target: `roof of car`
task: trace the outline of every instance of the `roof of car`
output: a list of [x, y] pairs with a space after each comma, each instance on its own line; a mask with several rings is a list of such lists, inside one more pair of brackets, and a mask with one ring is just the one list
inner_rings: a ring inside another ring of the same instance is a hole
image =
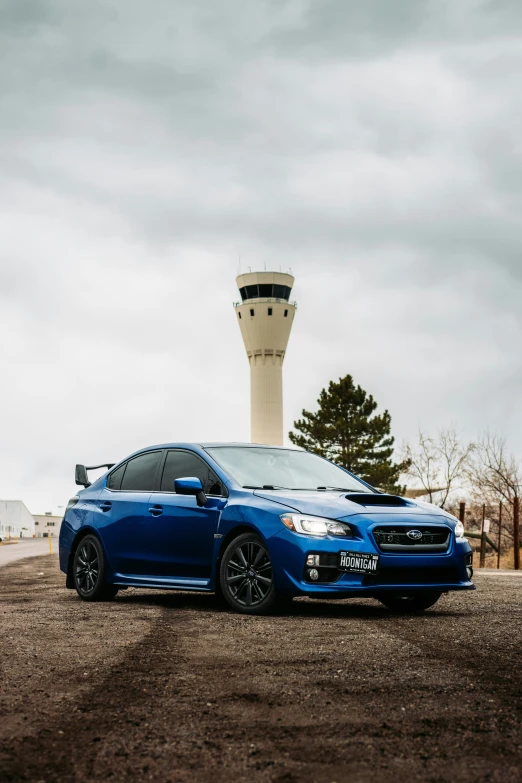
[[298, 450], [291, 447], [277, 445], [261, 444], [253, 443], [231, 442], [213, 442], [211, 443], [203, 443], [197, 444], [203, 448], [235, 447], [242, 447], [249, 448], [253, 447], [260, 448], [274, 448], [290, 450]]
[[291, 447], [277, 446], [272, 446], [264, 444], [233, 442], [169, 442], [167, 443], [150, 445], [142, 447], [113, 463], [112, 467], [121, 465], [125, 461], [145, 452], [161, 449], [200, 449], [204, 450], [212, 448], [231, 447], [235, 447], [248, 448], [252, 447], [261, 448], [273, 448], [298, 451], [303, 451], [300, 449], [292, 449]]
[[182, 448], [197, 447], [205, 449], [210, 448], [231, 447], [252, 448], [250, 447], [263, 448], [272, 448], [301, 451], [300, 449], [284, 446], [261, 444], [237, 442], [168, 442], [170, 443], [157, 444], [140, 449], [140, 451], [161, 448]]

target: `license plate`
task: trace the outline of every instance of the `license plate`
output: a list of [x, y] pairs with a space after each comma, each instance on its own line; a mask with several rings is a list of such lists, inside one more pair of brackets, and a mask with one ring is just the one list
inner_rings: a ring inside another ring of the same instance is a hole
[[348, 572], [366, 574], [377, 574], [379, 566], [379, 555], [371, 553], [363, 553], [357, 552], [343, 551], [339, 553], [339, 569]]

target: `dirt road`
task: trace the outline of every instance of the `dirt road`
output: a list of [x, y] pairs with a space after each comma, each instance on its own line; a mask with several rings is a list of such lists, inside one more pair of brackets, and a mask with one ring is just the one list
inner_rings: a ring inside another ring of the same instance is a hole
[[0, 660], [2, 668], [0, 703], [0, 781], [173, 781], [221, 783], [225, 781], [342, 783], [346, 781], [521, 781], [522, 771], [522, 579], [479, 575], [476, 593], [446, 595], [436, 607], [420, 617], [395, 617], [372, 601], [336, 602], [294, 601], [288, 613], [266, 618], [246, 618], [218, 608], [212, 596], [128, 590], [108, 604], [85, 604], [63, 586], [55, 555], [8, 564], [0, 570]]

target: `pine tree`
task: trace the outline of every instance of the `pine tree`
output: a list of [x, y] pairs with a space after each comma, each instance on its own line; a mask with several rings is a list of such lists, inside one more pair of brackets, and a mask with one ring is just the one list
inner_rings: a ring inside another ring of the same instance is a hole
[[316, 413], [303, 410], [301, 419], [294, 422], [295, 432], [288, 433], [293, 444], [331, 460], [355, 474], [376, 488], [390, 492], [400, 493], [403, 488], [398, 485], [399, 476], [406, 466], [392, 462], [394, 439], [391, 433], [391, 416], [387, 410], [376, 416], [377, 402], [359, 386], [355, 386], [351, 375], [347, 375], [337, 383], [331, 381], [328, 388], [321, 391], [318, 401], [318, 409]]

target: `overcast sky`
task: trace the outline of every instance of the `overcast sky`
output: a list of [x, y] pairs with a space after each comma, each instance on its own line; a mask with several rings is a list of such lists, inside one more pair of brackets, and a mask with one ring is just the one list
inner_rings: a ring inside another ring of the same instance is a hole
[[34, 513], [58, 508], [74, 493], [74, 463], [115, 460], [144, 445], [177, 440], [249, 440], [249, 368], [232, 306], [239, 255], [242, 270], [293, 270], [298, 309], [285, 363], [285, 425], [287, 431], [303, 407], [312, 408], [323, 385], [348, 373], [390, 411], [396, 442], [453, 423], [471, 438], [487, 426], [507, 437], [513, 450], [522, 455], [522, 213], [521, 132], [522, 8], [516, 0], [113, 0], [1, 0], [0, 231], [0, 498], [22, 498]]

